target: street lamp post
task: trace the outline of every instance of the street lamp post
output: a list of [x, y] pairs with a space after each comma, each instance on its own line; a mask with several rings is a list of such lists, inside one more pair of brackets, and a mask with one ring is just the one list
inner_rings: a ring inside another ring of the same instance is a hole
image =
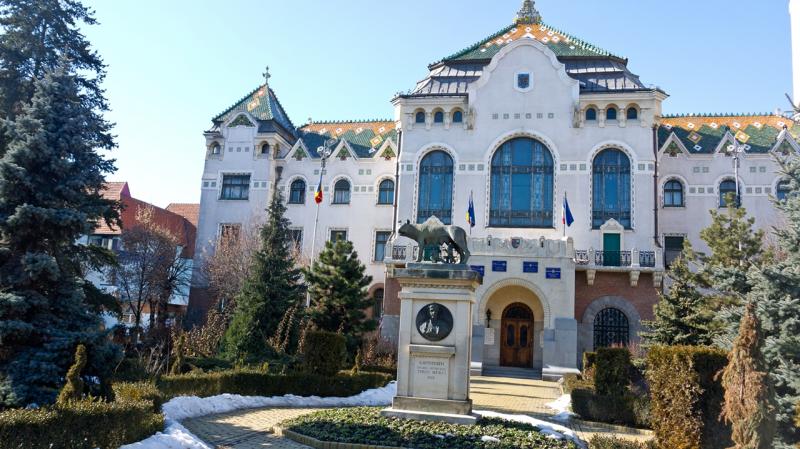
[[[334, 147], [336, 143], [336, 139], [329, 139], [325, 141], [324, 145], [317, 148], [317, 151], [321, 158], [321, 162], [320, 181], [319, 188], [322, 189], [322, 181], [326, 166], [327, 159], [331, 156]], [[313, 265], [315, 258], [315, 253], [319, 215], [321, 203], [319, 203], [316, 210], [313, 231], [311, 253], [311, 257], [309, 269], [313, 269]], [[309, 307], [311, 299], [309, 291], [307, 292], [306, 299], [306, 307]]]

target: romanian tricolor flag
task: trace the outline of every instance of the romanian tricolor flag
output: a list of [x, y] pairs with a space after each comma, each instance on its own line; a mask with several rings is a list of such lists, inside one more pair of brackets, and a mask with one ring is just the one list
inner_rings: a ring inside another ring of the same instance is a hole
[[323, 200], [322, 178], [322, 170], [320, 170], [320, 179], [318, 185], [318, 186], [315, 192], [314, 199], [316, 204], [321, 204]]

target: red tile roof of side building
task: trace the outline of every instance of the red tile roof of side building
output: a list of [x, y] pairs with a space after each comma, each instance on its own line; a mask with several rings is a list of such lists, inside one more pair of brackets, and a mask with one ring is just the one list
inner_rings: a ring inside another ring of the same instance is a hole
[[200, 209], [200, 203], [170, 203], [166, 208], [166, 210], [172, 212], [181, 216], [185, 218], [196, 227], [197, 227], [199, 219]]
[[[121, 202], [123, 209], [121, 213], [122, 227], [134, 227], [138, 223], [140, 211], [151, 209], [155, 223], [169, 231], [177, 237], [184, 249], [186, 257], [193, 257], [196, 235], [196, 221], [175, 212], [162, 208], [132, 197], [127, 183], [123, 182], [106, 183], [107, 187], [102, 193], [105, 198], [117, 200]], [[94, 235], [122, 235], [122, 229], [109, 226], [105, 223], [101, 223], [95, 230]]]

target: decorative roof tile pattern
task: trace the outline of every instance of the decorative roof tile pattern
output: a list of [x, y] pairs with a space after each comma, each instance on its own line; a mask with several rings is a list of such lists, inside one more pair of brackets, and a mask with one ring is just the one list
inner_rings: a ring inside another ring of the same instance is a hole
[[658, 131], [659, 139], [659, 146], [663, 146], [673, 133], [691, 153], [710, 154], [716, 150], [722, 140], [728, 135], [736, 137], [738, 141], [746, 145], [747, 151], [753, 153], [767, 153], [776, 145], [779, 132], [786, 127], [795, 139], [800, 135], [800, 125], [795, 124], [792, 120], [781, 115], [767, 114], [759, 115], [698, 115], [670, 116], [664, 117]]
[[504, 47], [514, 41], [525, 38], [535, 39], [546, 45], [559, 57], [611, 57], [619, 59], [623, 59], [609, 52], [543, 23], [536, 24], [513, 24], [469, 47], [443, 59], [443, 61], [450, 61], [489, 60]]
[[278, 99], [273, 90], [264, 85], [263, 84], [245, 96], [236, 103], [212, 119], [217, 124], [227, 121], [240, 112], [247, 112], [254, 116], [257, 120], [264, 121], [275, 121], [287, 131], [293, 133], [295, 128]]
[[337, 143], [342, 140], [347, 142], [359, 158], [371, 158], [376, 154], [376, 150], [381, 147], [386, 140], [396, 141], [396, 134], [395, 123], [390, 120], [368, 120], [370, 121], [314, 122], [304, 126], [299, 129], [300, 138], [308, 149], [312, 158], [319, 158], [317, 148], [323, 145], [327, 139], [332, 138], [336, 139]]

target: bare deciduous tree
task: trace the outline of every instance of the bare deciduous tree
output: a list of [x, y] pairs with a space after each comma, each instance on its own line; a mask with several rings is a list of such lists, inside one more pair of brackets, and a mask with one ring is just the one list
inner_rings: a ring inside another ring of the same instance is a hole
[[252, 263], [252, 257], [260, 244], [257, 226], [247, 226], [239, 230], [234, 237], [221, 237], [215, 246], [213, 254], [206, 254], [203, 260], [202, 273], [207, 283], [215, 303], [219, 310], [232, 310], [234, 299], [241, 289], [245, 279], [249, 274]]

